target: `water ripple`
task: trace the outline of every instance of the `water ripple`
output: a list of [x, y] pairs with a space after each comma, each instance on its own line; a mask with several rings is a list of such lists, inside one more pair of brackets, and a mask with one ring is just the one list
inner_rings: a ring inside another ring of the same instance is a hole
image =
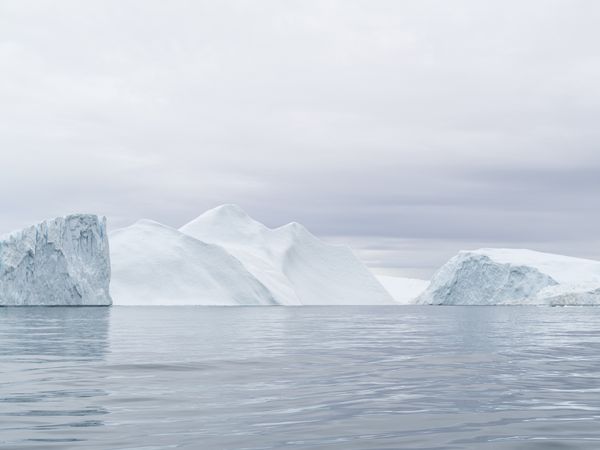
[[259, 450], [278, 449], [474, 449], [600, 449], [600, 308], [386, 307], [280, 308], [112, 308], [0, 308], [0, 447], [4, 449], [109, 449], [136, 450], [179, 449]]

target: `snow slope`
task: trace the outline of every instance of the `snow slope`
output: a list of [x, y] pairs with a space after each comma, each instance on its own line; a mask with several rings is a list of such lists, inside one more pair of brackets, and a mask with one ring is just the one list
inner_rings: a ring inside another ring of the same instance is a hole
[[116, 305], [267, 305], [276, 303], [273, 296], [237, 259], [218, 246], [205, 243], [184, 234], [173, 228], [148, 220], [142, 220], [131, 226], [110, 233], [113, 274], [111, 290]]
[[111, 272], [105, 219], [101, 220], [96, 215], [70, 215], [46, 221], [19, 231], [0, 237], [0, 305], [17, 305], [21, 306], [44, 305], [110, 305], [109, 286]]
[[600, 303], [600, 262], [596, 261], [518, 249], [482, 249], [474, 251], [462, 251], [445, 264], [434, 276], [427, 290], [417, 299], [417, 303], [432, 304], [477, 305], [512, 304], [534, 304], [551, 305]]
[[246, 269], [271, 291], [278, 304], [287, 305], [315, 305], [336, 304], [341, 305], [364, 304], [394, 304], [393, 299], [371, 273], [358, 259], [349, 248], [325, 244], [314, 236], [300, 224], [292, 223], [275, 229], [271, 229], [252, 219], [240, 208], [234, 205], [224, 205], [208, 211], [196, 219], [180, 228], [181, 232], [205, 242], [221, 246], [242, 262]]
[[398, 304], [413, 304], [418, 296], [423, 293], [429, 284], [429, 281], [420, 279], [407, 278], [391, 276], [377, 275], [376, 277], [384, 287], [391, 295]]

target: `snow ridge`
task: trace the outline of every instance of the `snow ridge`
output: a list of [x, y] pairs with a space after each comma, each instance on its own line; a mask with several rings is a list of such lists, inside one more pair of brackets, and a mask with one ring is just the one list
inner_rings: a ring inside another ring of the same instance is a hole
[[175, 229], [150, 220], [142, 220], [129, 227], [115, 231], [110, 234], [113, 266], [113, 280], [111, 286], [116, 305], [270, 305], [276, 303], [272, 295], [257, 279], [248, 272], [240, 262], [221, 247], [200, 241], [184, 234]]
[[328, 245], [318, 239], [303, 226], [294, 222], [275, 229], [271, 229], [251, 218], [237, 205], [223, 205], [207, 212], [180, 228], [181, 232], [205, 242], [221, 246], [238, 259], [250, 273], [272, 292], [278, 304], [287, 305], [311, 305], [334, 304], [342, 305], [363, 304], [395, 304], [390, 295], [348, 247]]

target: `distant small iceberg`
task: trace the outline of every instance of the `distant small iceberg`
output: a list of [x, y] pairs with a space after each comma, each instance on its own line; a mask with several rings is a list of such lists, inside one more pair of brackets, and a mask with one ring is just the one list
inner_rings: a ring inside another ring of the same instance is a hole
[[419, 304], [446, 305], [588, 305], [600, 304], [600, 262], [591, 260], [520, 249], [481, 249], [473, 251], [462, 251], [450, 260], [435, 273], [429, 286], [415, 301]]
[[377, 275], [377, 278], [384, 287], [393, 297], [396, 303], [404, 305], [414, 304], [418, 296], [423, 293], [429, 284], [429, 280], [383, 275]]

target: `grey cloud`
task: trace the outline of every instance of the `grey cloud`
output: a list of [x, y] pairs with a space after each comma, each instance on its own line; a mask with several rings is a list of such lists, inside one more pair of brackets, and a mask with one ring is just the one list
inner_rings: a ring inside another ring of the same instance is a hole
[[[469, 243], [524, 246], [589, 256], [599, 225], [600, 138], [597, 123], [600, 111], [599, 3], [581, 0], [479, 2], [474, 0], [249, 2], [243, 1], [54, 1], [5, 0], [0, 5], [0, 210], [0, 231], [7, 231], [46, 217], [82, 210], [107, 214], [114, 229], [146, 216], [176, 226], [221, 203], [234, 201], [271, 226], [297, 219], [324, 237], [357, 242], [372, 266], [429, 269], [450, 253]], [[382, 252], [378, 245], [407, 239], [412, 247], [392, 245]]]

